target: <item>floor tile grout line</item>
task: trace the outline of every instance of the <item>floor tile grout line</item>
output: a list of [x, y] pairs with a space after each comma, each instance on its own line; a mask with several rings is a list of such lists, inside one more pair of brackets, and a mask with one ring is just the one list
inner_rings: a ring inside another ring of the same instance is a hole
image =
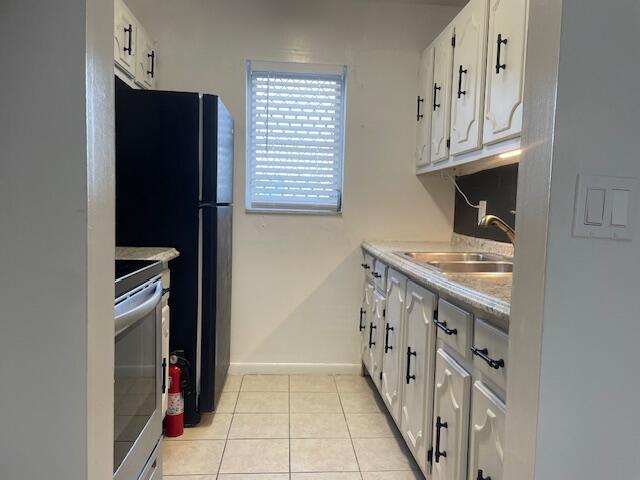
[[[356, 461], [356, 465], [358, 466], [358, 471], [360, 475], [361, 479], [362, 477], [361, 468], [355, 448], [351, 434], [351, 431], [349, 427], [348, 423], [346, 419], [346, 412], [344, 411], [344, 407], [342, 403], [342, 398], [339, 394], [338, 396], [343, 413], [344, 418], [347, 425], [347, 427], [349, 434], [349, 441], [350, 441], [354, 457]], [[335, 381], [335, 376], [334, 378], [334, 383]]]
[[[228, 439], [229, 433], [235, 417], [235, 411], [239, 396], [239, 390], [234, 403], [232, 416], [227, 433], [224, 440], [224, 445], [223, 449], [218, 466], [216, 474], [216, 480], [220, 476], [220, 472], [226, 449], [228, 443]], [[240, 389], [245, 376], [243, 376], [240, 383]]]

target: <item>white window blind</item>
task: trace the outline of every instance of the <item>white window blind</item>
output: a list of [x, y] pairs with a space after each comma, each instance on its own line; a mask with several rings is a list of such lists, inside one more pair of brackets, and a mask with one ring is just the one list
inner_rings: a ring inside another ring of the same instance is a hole
[[283, 211], [328, 211], [337, 212], [341, 210], [343, 166], [346, 68], [341, 68], [319, 66], [314, 70], [313, 66], [300, 64], [269, 64], [247, 61], [247, 205], [248, 209]]

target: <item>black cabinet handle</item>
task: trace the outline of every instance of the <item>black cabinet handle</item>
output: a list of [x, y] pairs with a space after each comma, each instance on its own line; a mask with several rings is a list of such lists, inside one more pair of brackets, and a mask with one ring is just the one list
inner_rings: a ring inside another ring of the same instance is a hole
[[377, 327], [372, 324], [374, 323], [370, 323], [369, 343], [369, 348], [376, 345], [376, 341], [375, 343], [372, 338], [373, 330], [375, 330]]
[[447, 457], [446, 451], [440, 451], [441, 431], [442, 428], [447, 429], [449, 424], [446, 422], [442, 422], [439, 415], [436, 422], [436, 444], [434, 448], [434, 452], [435, 462], [438, 463], [441, 457]]
[[476, 479], [477, 480], [491, 480], [491, 478], [490, 476], [486, 477], [483, 476], [483, 470], [479, 469], [478, 472]]
[[124, 32], [129, 34], [128, 37], [128, 46], [122, 49], [130, 55], [132, 55], [132, 24], [129, 24], [128, 28], [124, 28]]
[[162, 363], [162, 393], [166, 393], [166, 372], [167, 362], [166, 358], [163, 358]]
[[417, 352], [413, 351], [412, 353], [411, 348], [412, 347], [407, 347], [407, 358], [406, 379], [406, 385], [410, 384], [411, 380], [415, 380], [415, 375], [411, 375], [410, 373], [411, 369], [411, 357], [413, 356], [417, 356]]
[[446, 334], [450, 336], [453, 335], [457, 335], [458, 332], [457, 329], [450, 329], [447, 327], [447, 323], [446, 321], [442, 322], [435, 320], [434, 321], [435, 325], [440, 329]]
[[360, 308], [360, 312], [359, 327], [359, 331], [361, 331], [365, 329], [366, 328], [363, 324], [362, 321], [363, 321], [363, 317], [366, 312], [363, 308]]
[[362, 264], [361, 265], [364, 270], [367, 270], [371, 268], [368, 264], [364, 263]]
[[374, 278], [381, 278], [382, 276], [381, 274], [377, 272], [373, 272], [372, 274]]
[[463, 65], [459, 65], [459, 76], [458, 87], [457, 98], [460, 99], [462, 95], [466, 95], [466, 90], [462, 91], [461, 89], [462, 87], [462, 75], [468, 73], [468, 69], [463, 69]]
[[424, 102], [424, 100], [422, 97], [418, 96], [417, 99], [417, 121], [420, 121], [423, 117], [424, 119], [424, 115], [420, 113], [420, 104]]
[[436, 111], [436, 109], [440, 108], [440, 104], [438, 103], [437, 102], [437, 92], [441, 90], [441, 86], [438, 86], [437, 83], [434, 83], [433, 100], [433, 111]]
[[484, 360], [491, 368], [496, 369], [504, 368], [505, 364], [504, 359], [495, 360], [489, 357], [489, 352], [487, 348], [479, 349], [475, 347], [471, 347], [472, 353], [477, 356]]
[[495, 65], [496, 70], [496, 74], [499, 74], [501, 69], [506, 69], [506, 64], [502, 64], [501, 61], [501, 50], [503, 43], [505, 46], [508, 42], [508, 39], [506, 38], [503, 39], [502, 34], [498, 34], [497, 41], [497, 54], [496, 67]]
[[389, 333], [390, 331], [394, 331], [394, 327], [392, 327], [387, 323], [386, 322], [385, 331], [385, 341], [384, 352], [387, 353], [388, 351], [393, 349], [393, 347], [389, 345]]
[[151, 68], [149, 71], [145, 72], [152, 77], [150, 78], [154, 78], [155, 66], [155, 51], [150, 52], [152, 53], [147, 54], [147, 57], [151, 59]]

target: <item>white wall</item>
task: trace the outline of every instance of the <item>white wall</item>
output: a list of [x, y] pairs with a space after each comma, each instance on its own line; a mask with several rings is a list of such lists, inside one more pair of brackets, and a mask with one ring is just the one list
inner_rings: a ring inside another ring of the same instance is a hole
[[110, 0], [67, 0], [50, 3], [32, 0], [3, 0], [0, 4], [0, 178], [0, 400], [0, 474], [1, 480], [68, 479], [108, 480], [112, 478], [113, 400], [113, 319], [114, 187], [112, 32], [113, 7]]
[[[455, 14], [459, 8], [361, 1], [315, 0], [184, 0], [130, 0], [128, 4], [158, 41], [159, 88], [219, 93], [236, 119], [235, 214], [233, 272], [232, 362], [250, 370], [273, 369], [273, 364], [286, 364], [287, 371], [306, 369], [305, 364], [329, 364], [332, 371], [359, 365], [356, 328], [362, 278], [359, 246], [363, 239], [419, 239], [448, 240], [452, 230], [453, 193], [450, 185], [438, 178], [420, 181], [413, 173], [413, 154], [415, 142], [415, 104], [419, 53]], [[244, 213], [245, 59], [341, 64], [349, 65], [343, 216], [264, 215]]]
[[[537, 81], [536, 88], [527, 87], [528, 92], [541, 95], [527, 98], [540, 103], [530, 111], [524, 129], [527, 148], [521, 168], [518, 207], [519, 235], [524, 239], [516, 245], [516, 273], [513, 295], [513, 325], [519, 333], [529, 331], [530, 336], [511, 337], [510, 358], [520, 364], [533, 359], [531, 369], [510, 370], [510, 414], [523, 428], [507, 424], [513, 436], [508, 437], [505, 478], [550, 480], [561, 479], [640, 479], [640, 414], [640, 383], [638, 375], [638, 346], [640, 342], [640, 322], [638, 316], [638, 286], [640, 282], [640, 231], [637, 227], [632, 242], [572, 237], [572, 226], [577, 174], [640, 177], [640, 161], [637, 141], [640, 98], [637, 94], [640, 59], [636, 38], [640, 17], [640, 4], [634, 0], [603, 2], [599, 0], [546, 0], [532, 2], [532, 29], [529, 39], [535, 72], [528, 67], [527, 81]], [[640, 207], [634, 203], [632, 213], [636, 226], [640, 220]], [[546, 114], [547, 106], [554, 108], [551, 119]]]

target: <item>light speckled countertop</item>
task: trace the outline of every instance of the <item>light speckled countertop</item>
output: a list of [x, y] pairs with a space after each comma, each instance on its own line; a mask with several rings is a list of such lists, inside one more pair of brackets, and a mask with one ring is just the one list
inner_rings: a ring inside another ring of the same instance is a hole
[[120, 247], [116, 247], [115, 254], [115, 258], [118, 260], [154, 260], [166, 263], [179, 256], [179, 252], [175, 248], [167, 247], [130, 247], [122, 246]]
[[418, 283], [428, 288], [434, 289], [451, 299], [485, 313], [505, 322], [509, 321], [512, 281], [512, 274], [489, 275], [465, 274], [461, 273], [445, 274], [437, 270], [413, 262], [403, 257], [394, 254], [394, 252], [433, 252], [464, 251], [497, 253], [507, 256], [513, 256], [513, 246], [499, 242], [485, 241], [459, 235], [454, 235], [451, 243], [441, 242], [381, 242], [367, 241], [362, 244], [363, 250], [378, 258], [390, 267], [399, 271]]

